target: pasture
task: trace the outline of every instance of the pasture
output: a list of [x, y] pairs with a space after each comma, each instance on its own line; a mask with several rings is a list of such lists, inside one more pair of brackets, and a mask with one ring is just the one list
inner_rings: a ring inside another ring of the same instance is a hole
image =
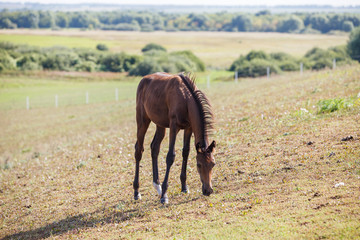
[[95, 48], [98, 43], [104, 43], [113, 51], [118, 52], [123, 51], [130, 54], [141, 54], [141, 49], [147, 44], [152, 42], [162, 45], [170, 52], [184, 50], [190, 50], [206, 63], [206, 65], [217, 69], [227, 69], [236, 58], [241, 54], [246, 54], [252, 50], [263, 50], [268, 53], [275, 52], [285, 52], [297, 57], [302, 57], [306, 52], [314, 47], [319, 47], [325, 49], [332, 46], [345, 45], [348, 39], [348, 35], [328, 35], [320, 34], [312, 35], [269, 33], [247, 33], [241, 32], [237, 33], [223, 32], [132, 32], [106, 31], [86, 31], [70, 30], [62, 31], [40, 30], [22, 30], [0, 30], [0, 41], [8, 41], [19, 44], [25, 44], [43, 47], [59, 46], [74, 47]]
[[[217, 140], [216, 159], [213, 178], [214, 194], [209, 197], [202, 196], [200, 179], [196, 170], [195, 151], [192, 143], [188, 168], [188, 178], [189, 194], [180, 194], [180, 181], [182, 134], [178, 135], [175, 162], [171, 170], [168, 190], [169, 204], [162, 206], [152, 184], [150, 152], [150, 144], [155, 128], [151, 125], [145, 140], [145, 150], [140, 170], [140, 190], [143, 198], [139, 201], [133, 201], [134, 148], [136, 131], [135, 114], [135, 89], [140, 78], [127, 78], [119, 73], [100, 76], [69, 76], [64, 74], [0, 75], [0, 152], [0, 239], [41, 239], [45, 238], [68, 239], [236, 239], [319, 239], [323, 238], [338, 239], [360, 238], [360, 134], [359, 65], [323, 71], [285, 74], [269, 78], [241, 79], [237, 84], [231, 81], [214, 81], [208, 89], [202, 75], [198, 86], [205, 91], [212, 103], [216, 119], [216, 130], [211, 139]], [[74, 89], [101, 95], [97, 101], [84, 104], [83, 99], [54, 108], [53, 94], [72, 96]], [[337, 98], [349, 103], [339, 106], [339, 110], [319, 113], [318, 101]], [[166, 135], [159, 156], [160, 180], [164, 177], [168, 138]], [[25, 109], [25, 94], [34, 97], [44, 96], [38, 101], [52, 103], [39, 105], [29, 110]], [[113, 99], [114, 88], [119, 88], [119, 102]], [[216, 75], [217, 80], [228, 79], [229, 76]]]

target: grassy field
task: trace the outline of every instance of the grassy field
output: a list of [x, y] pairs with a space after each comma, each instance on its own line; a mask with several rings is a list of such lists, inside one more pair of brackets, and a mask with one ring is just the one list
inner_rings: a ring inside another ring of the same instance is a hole
[[[138, 79], [125, 79], [120, 75], [97, 76], [92, 78], [59, 74], [54, 77], [47, 75], [1, 76], [0, 109], [1, 163], [0, 178], [0, 239], [41, 239], [45, 238], [68, 239], [245, 239], [355, 239], [360, 237], [360, 138], [360, 99], [360, 69], [357, 65], [324, 71], [286, 74], [269, 78], [243, 79], [238, 83], [218, 81], [212, 82], [209, 90], [203, 80], [199, 85], [211, 100], [216, 117], [216, 130], [212, 138], [218, 142], [213, 180], [214, 194], [209, 197], [201, 196], [201, 185], [194, 160], [195, 150], [191, 149], [188, 171], [188, 182], [191, 194], [180, 194], [180, 179], [182, 135], [177, 138], [175, 163], [170, 173], [169, 205], [161, 205], [152, 184], [150, 153], [149, 147], [154, 131], [154, 125], [148, 130], [140, 174], [142, 200], [134, 202], [132, 184], [134, 171], [135, 115], [135, 91]], [[20, 107], [12, 107], [11, 101], [24, 101], [22, 96], [27, 94], [35, 96], [65, 93], [74, 88], [80, 91], [86, 88], [113, 93], [114, 86], [125, 90], [126, 96], [117, 102], [102, 95], [100, 100], [86, 105], [81, 103], [64, 105], [56, 108], [51, 104], [37, 107], [29, 110]], [[341, 99], [349, 104], [340, 105], [337, 111], [318, 114], [318, 101], [328, 99]], [[159, 163], [161, 180], [164, 176], [168, 137], [166, 136], [161, 149]], [[353, 136], [346, 141], [341, 140], [348, 136]]]
[[147, 44], [153, 42], [165, 46], [169, 51], [190, 50], [203, 60], [207, 66], [218, 68], [228, 68], [234, 60], [242, 54], [246, 54], [252, 50], [263, 50], [269, 53], [282, 51], [301, 58], [307, 51], [314, 47], [326, 48], [346, 44], [349, 35], [307, 35], [291, 34], [269, 33], [239, 33], [217, 32], [153, 32], [149, 33], [143, 32], [96, 31], [88, 31], [70, 30], [62, 31], [40, 30], [23, 30], [0, 30], [0, 41], [7, 41], [22, 44], [26, 44], [44, 47], [50, 47], [56, 45], [60, 45], [70, 47], [77, 47], [94, 48], [99, 43], [107, 44], [111, 51], [123, 51], [133, 54], [141, 54], [141, 49]]

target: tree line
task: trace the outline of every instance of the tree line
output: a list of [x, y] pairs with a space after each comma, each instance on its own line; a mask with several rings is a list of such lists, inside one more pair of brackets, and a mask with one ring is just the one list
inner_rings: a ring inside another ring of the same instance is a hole
[[139, 11], [102, 11], [98, 12], [92, 11], [81, 11], [75, 12], [35, 10], [11, 11], [5, 9], [0, 12], [0, 28], [4, 29], [27, 28], [37, 29], [38, 28], [46, 28], [57, 29], [70, 28], [93, 29], [127, 31], [225, 31], [234, 32], [238, 31], [245, 32], [275, 32], [298, 33], [328, 33], [332, 31], [343, 31], [348, 32], [352, 31], [355, 27], [360, 26], [360, 14], [354, 13], [320, 13], [316, 14], [310, 13], [274, 14], [267, 10], [260, 11], [254, 14], [221, 12], [213, 13], [171, 13]]

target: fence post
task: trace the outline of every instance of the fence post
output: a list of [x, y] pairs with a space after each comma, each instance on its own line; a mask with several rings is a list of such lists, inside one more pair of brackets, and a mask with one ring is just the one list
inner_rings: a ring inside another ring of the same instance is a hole
[[333, 71], [336, 67], [336, 59], [334, 57], [333, 62]]
[[210, 88], [210, 76], [208, 74], [207, 79], [207, 88]]
[[270, 74], [270, 67], [267, 67], [267, 77], [269, 80]]
[[239, 72], [235, 71], [235, 83], [238, 83], [238, 73]]
[[118, 88], [116, 88], [115, 91], [115, 100], [118, 101]]
[[301, 61], [300, 66], [300, 73], [302, 76], [303, 72], [303, 63]]
[[90, 103], [89, 102], [89, 94], [90, 93], [86, 92], [86, 104]]
[[30, 107], [30, 103], [28, 95], [26, 98], [26, 108], [28, 111]]
[[58, 105], [58, 95], [55, 95], [55, 106], [57, 109]]

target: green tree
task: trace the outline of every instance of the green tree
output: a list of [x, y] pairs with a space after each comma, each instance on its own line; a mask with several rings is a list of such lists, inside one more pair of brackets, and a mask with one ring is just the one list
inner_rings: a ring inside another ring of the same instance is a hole
[[360, 62], [360, 27], [357, 27], [351, 32], [348, 43], [347, 44], [347, 48], [348, 52], [352, 59], [356, 60]]
[[232, 19], [231, 26], [239, 31], [243, 32], [247, 32], [252, 30], [252, 21], [250, 17], [246, 15], [238, 15]]
[[55, 21], [56, 26], [60, 27], [61, 28], [68, 28], [69, 26], [69, 18], [68, 14], [61, 12], [60, 12], [56, 14]]
[[18, 26], [14, 23], [8, 18], [2, 18], [4, 19], [0, 19], [0, 28], [9, 29], [16, 29], [17, 27]]
[[277, 26], [277, 31], [280, 32], [295, 32], [300, 30], [305, 27], [304, 26], [303, 20], [296, 16], [290, 16], [290, 17], [280, 22], [279, 23]]
[[352, 22], [350, 21], [344, 21], [342, 25], [342, 30], [346, 32], [351, 32], [354, 28], [354, 26]]
[[51, 28], [55, 26], [55, 21], [54, 17], [52, 13], [48, 11], [46, 12], [40, 11], [39, 14], [39, 28]]
[[329, 24], [329, 20], [327, 16], [325, 15], [309, 15], [306, 21], [312, 28], [320, 31], [323, 33], [325, 33], [331, 30]]
[[16, 22], [15, 22], [19, 28], [38, 28], [39, 20], [39, 16], [38, 12], [32, 11], [23, 11], [25, 12], [20, 12], [16, 19]]

